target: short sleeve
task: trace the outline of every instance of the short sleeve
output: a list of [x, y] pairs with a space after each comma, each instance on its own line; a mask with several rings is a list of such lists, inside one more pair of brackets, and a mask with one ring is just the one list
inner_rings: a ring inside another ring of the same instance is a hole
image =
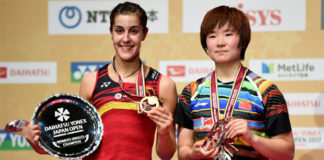
[[262, 95], [265, 108], [265, 119], [266, 117], [265, 123], [266, 131], [267, 135], [271, 136], [275, 136], [288, 131], [291, 131], [291, 126], [289, 117], [288, 110], [284, 97], [276, 85], [272, 84], [272, 85], [268, 87], [266, 91]]
[[179, 125], [180, 126], [185, 127], [183, 128], [193, 129], [193, 122], [190, 109], [191, 98], [191, 94], [190, 89], [191, 91], [190, 85], [187, 85], [183, 90], [178, 100], [177, 107], [175, 115], [175, 123]]

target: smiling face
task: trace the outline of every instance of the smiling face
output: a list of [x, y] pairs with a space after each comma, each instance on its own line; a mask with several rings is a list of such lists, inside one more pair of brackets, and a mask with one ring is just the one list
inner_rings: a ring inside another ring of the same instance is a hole
[[111, 32], [114, 48], [117, 56], [122, 59], [126, 61], [131, 61], [137, 58], [139, 55], [140, 50], [142, 41], [144, 40], [147, 34], [147, 29], [142, 27], [138, 16], [135, 14], [120, 14], [115, 16], [114, 23], [112, 27], [111, 28]]
[[240, 60], [240, 54], [242, 49], [243, 48], [239, 47], [240, 37], [236, 30], [235, 32], [228, 27], [228, 23], [222, 27], [218, 27], [218, 26], [214, 27], [214, 28], [211, 33], [207, 34], [206, 39], [207, 48], [208, 56], [217, 64], [223, 64], [239, 62]]

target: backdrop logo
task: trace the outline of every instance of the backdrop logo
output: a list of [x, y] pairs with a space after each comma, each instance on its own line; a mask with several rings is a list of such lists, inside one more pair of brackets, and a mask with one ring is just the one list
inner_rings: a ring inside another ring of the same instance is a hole
[[303, 59], [262, 59], [258, 60], [252, 59], [249, 62], [249, 68], [256, 73], [262, 77], [268, 80], [274, 81], [275, 80], [311, 80], [324, 80], [324, 70], [321, 68], [324, 68], [324, 58], [311, 58], [307, 59], [305, 58]]
[[102, 66], [108, 63], [106, 62], [72, 62], [71, 65], [71, 82], [81, 82], [82, 79], [84, 75], [89, 74], [87, 73], [93, 72], [100, 68]]
[[159, 72], [164, 75], [166, 75], [173, 79], [176, 82], [188, 82], [197, 80], [197, 79], [207, 75], [214, 70], [214, 65], [213, 61], [207, 60], [179, 60], [181, 61], [176, 60], [178, 61], [160, 61], [159, 66]]
[[31, 150], [32, 148], [29, 144], [24, 137], [16, 134], [7, 132], [2, 130], [0, 130], [0, 150]]
[[274, 69], [274, 64], [272, 63], [271, 62], [268, 66], [266, 63], [262, 63], [262, 73], [273, 73]]
[[0, 78], [7, 78], [7, 68], [5, 67], [0, 67]]
[[70, 6], [65, 6], [67, 7], [62, 8], [60, 12], [59, 13], [59, 20], [61, 24], [65, 27], [70, 29], [73, 28], [74, 28], [80, 24], [82, 17], [82, 15], [80, 9], [74, 6], [68, 7]]
[[290, 115], [324, 115], [324, 93], [285, 93], [284, 95]]
[[[228, 6], [233, 7], [240, 9], [244, 13], [245, 13], [250, 23], [251, 29], [253, 32], [274, 31], [304, 31], [306, 27], [306, 0], [284, 0], [286, 1], [278, 0], [249, 0], [245, 1], [239, 0], [205, 0], [201, 1], [193, 0], [182, 0], [183, 10], [182, 18], [183, 30], [186, 33], [199, 32], [200, 28], [200, 24], [206, 12], [211, 9], [215, 6], [219, 6], [225, 4]], [[294, 17], [300, 17], [297, 19]]]
[[172, 66], [167, 66], [167, 76], [176, 77], [181, 77], [185, 76], [185, 71], [186, 73], [185, 66], [183, 65], [178, 65], [180, 66], [174, 65], [170, 65]]
[[324, 149], [324, 128], [320, 127], [316, 128], [317, 127], [294, 127], [296, 128], [292, 128], [293, 138], [294, 136], [295, 147], [297, 150], [300, 149]]
[[56, 83], [57, 77], [56, 62], [0, 62], [0, 83]]
[[[48, 33], [51, 34], [109, 34], [109, 30], [107, 28], [110, 22], [110, 15], [112, 10], [119, 2], [119, 0], [115, 0], [105, 1], [97, 0], [93, 1], [87, 0], [82, 1], [48, 1]], [[150, 33], [168, 33], [168, 5], [168, 0], [157, 0], [153, 1], [149, 0], [141, 0], [139, 3], [143, 8], [146, 12], [148, 17], [148, 21], [147, 25], [150, 29]]]

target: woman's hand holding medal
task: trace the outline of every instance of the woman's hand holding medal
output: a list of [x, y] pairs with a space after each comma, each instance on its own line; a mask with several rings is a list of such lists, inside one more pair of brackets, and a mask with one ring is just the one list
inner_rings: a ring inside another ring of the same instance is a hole
[[192, 159], [212, 159], [218, 155], [220, 147], [212, 148], [209, 150], [208, 151], [204, 145], [204, 142], [200, 141], [196, 141], [198, 142], [195, 142], [193, 146], [190, 154], [191, 154]]
[[229, 121], [225, 128], [227, 129], [226, 136], [226, 137], [230, 139], [234, 139], [236, 137], [240, 137], [247, 142], [251, 144], [251, 141], [253, 141], [254, 134], [252, 133], [248, 127], [248, 124], [246, 120], [242, 119], [233, 118], [233, 119]]
[[165, 108], [160, 106], [158, 107], [153, 107], [148, 113], [147, 111], [147, 116], [155, 123], [157, 127], [157, 131], [159, 135], [166, 135], [168, 133], [169, 129], [173, 124], [173, 118], [172, 114]]

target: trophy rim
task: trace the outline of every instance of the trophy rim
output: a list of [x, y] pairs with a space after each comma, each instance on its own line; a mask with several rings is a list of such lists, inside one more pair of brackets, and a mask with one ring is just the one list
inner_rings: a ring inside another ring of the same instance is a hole
[[96, 108], [90, 103], [88, 101], [77, 95], [70, 94], [64, 93], [58, 93], [60, 94], [55, 94], [46, 98], [46, 99], [40, 102], [35, 108], [31, 121], [32, 125], [37, 124], [37, 114], [41, 111], [44, 106], [45, 108], [47, 103], [48, 104], [50, 99], [63, 97], [66, 98], [76, 99], [82, 101], [80, 102], [84, 104], [88, 107], [87, 108], [91, 110], [91, 113], [93, 113], [97, 122], [97, 129], [94, 143], [90, 146], [88, 148], [89, 151], [81, 154], [77, 156], [73, 156], [64, 154], [59, 154], [55, 153], [46, 147], [40, 139], [38, 143], [41, 148], [42, 148], [48, 153], [53, 156], [57, 158], [66, 159], [78, 159], [83, 158], [93, 153], [99, 146], [102, 140], [103, 132], [103, 124], [100, 116]]

